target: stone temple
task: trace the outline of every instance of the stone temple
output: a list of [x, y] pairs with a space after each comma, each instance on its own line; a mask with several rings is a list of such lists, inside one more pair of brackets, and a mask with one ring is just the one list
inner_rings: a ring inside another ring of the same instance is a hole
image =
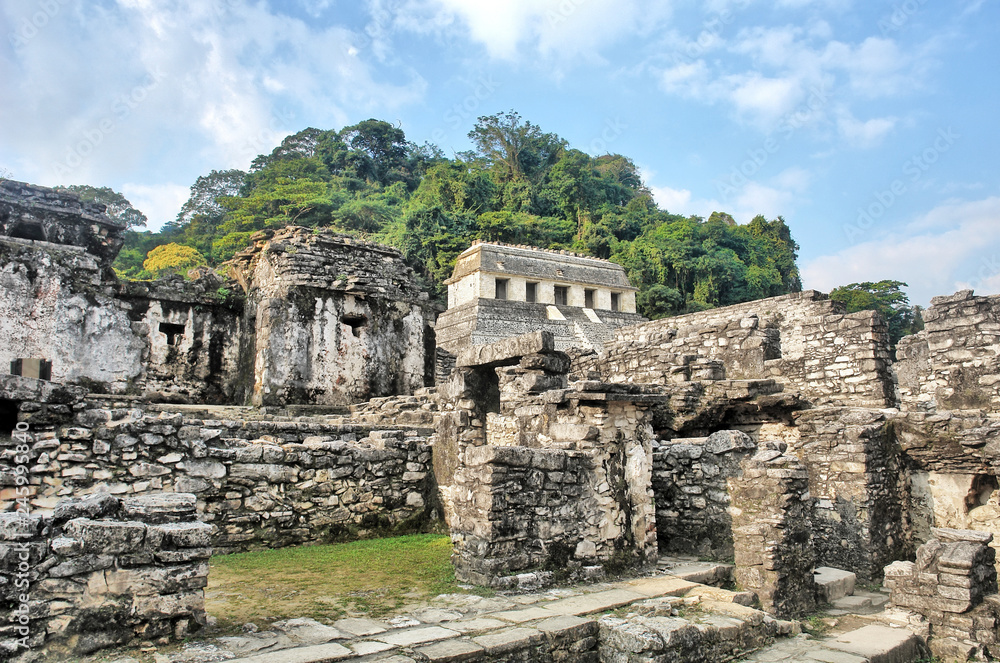
[[[204, 591], [211, 554], [416, 530], [442, 520], [451, 533], [457, 578], [507, 594], [558, 584], [577, 594], [441, 624], [328, 633], [329, 643], [290, 651], [288, 660], [483, 661], [918, 661], [934, 655], [972, 661], [1000, 656], [1000, 608], [994, 538], [1000, 530], [1000, 298], [965, 291], [932, 300], [923, 331], [903, 339], [891, 355], [885, 322], [874, 312], [849, 313], [822, 293], [809, 291], [656, 321], [643, 321], [634, 313], [634, 291], [612, 263], [566, 254], [479, 243], [461, 256], [449, 285], [449, 309], [438, 316], [395, 250], [327, 232], [295, 227], [256, 235], [253, 246], [216, 272], [146, 283], [119, 283], [109, 271], [124, 230], [70, 193], [3, 181], [0, 188], [0, 361], [13, 369], [0, 382], [0, 656], [22, 662], [84, 654], [118, 644], [183, 639], [205, 624]], [[837, 637], [799, 636], [800, 621], [830, 603], [871, 608], [866, 625]], [[687, 573], [663, 561], [678, 556], [712, 570]]]

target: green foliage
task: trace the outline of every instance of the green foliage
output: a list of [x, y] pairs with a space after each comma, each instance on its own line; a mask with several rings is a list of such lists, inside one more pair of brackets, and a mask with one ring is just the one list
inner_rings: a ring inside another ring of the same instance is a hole
[[206, 265], [207, 261], [197, 250], [187, 246], [172, 243], [156, 247], [151, 250], [143, 263], [143, 268], [155, 278], [159, 278], [169, 274], [178, 274], [186, 277], [189, 271], [199, 266]]
[[469, 134], [476, 149], [448, 160], [435, 145], [415, 146], [396, 125], [372, 119], [336, 131], [308, 128], [285, 138], [270, 154], [257, 156], [249, 171], [213, 171], [197, 180], [178, 218], [157, 234], [129, 232], [116, 268], [124, 278], [151, 278], [141, 263], [153, 247], [170, 243], [191, 247], [216, 266], [247, 246], [254, 231], [292, 224], [364, 236], [399, 248], [428, 289], [442, 299], [457, 255], [477, 239], [575, 251], [621, 263], [637, 288], [640, 311], [649, 317], [661, 317], [800, 290], [795, 243], [783, 219], [768, 220], [760, 216], [742, 227], [726, 212], [714, 212], [707, 221], [659, 210], [630, 158], [615, 153], [594, 157], [568, 146], [565, 140], [510, 112], [480, 117]]
[[86, 185], [73, 185], [66, 187], [62, 187], [77, 194], [83, 202], [94, 202], [106, 205], [107, 216], [126, 225], [127, 228], [144, 227], [148, 219], [144, 214], [135, 208], [125, 196], [107, 187], [98, 188]]
[[884, 280], [876, 283], [872, 282], [854, 283], [836, 288], [830, 292], [830, 299], [845, 303], [848, 313], [866, 310], [877, 310], [886, 321], [889, 329], [890, 343], [893, 348], [903, 336], [914, 333], [923, 329], [923, 321], [920, 315], [920, 306], [910, 306], [908, 296], [900, 289], [908, 286], [904, 282], [893, 280]]

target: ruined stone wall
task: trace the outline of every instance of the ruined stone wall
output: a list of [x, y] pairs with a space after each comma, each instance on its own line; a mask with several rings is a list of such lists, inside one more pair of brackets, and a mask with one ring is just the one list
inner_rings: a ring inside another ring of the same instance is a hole
[[912, 410], [960, 410], [977, 409], [989, 412], [1000, 412], [1000, 296], [974, 296], [970, 289], [949, 296], [932, 298], [931, 307], [921, 313], [925, 326], [923, 331], [899, 340], [896, 353], [898, 361], [895, 365], [902, 407]]
[[605, 381], [662, 383], [693, 378], [689, 374], [676, 376], [694, 357], [722, 362], [727, 379], [772, 378], [784, 384], [786, 389], [800, 391], [805, 399], [815, 403], [849, 403], [870, 407], [885, 407], [894, 404], [894, 390], [890, 373], [887, 328], [881, 318], [871, 312], [844, 314], [842, 305], [813, 290], [616, 329], [614, 342], [606, 343], [601, 355], [581, 356], [573, 372], [599, 371]]
[[818, 564], [851, 571], [863, 580], [878, 579], [884, 566], [891, 561], [905, 556], [911, 551], [909, 522], [905, 509], [907, 502], [906, 470], [890, 417], [883, 411], [854, 408], [820, 408], [796, 413], [799, 437], [794, 443], [794, 450], [808, 469], [810, 493], [817, 500], [813, 509], [812, 520]]
[[728, 561], [733, 557], [732, 517], [729, 512], [730, 500], [728, 480], [741, 474], [740, 463], [756, 451], [756, 443], [747, 435], [739, 431], [719, 431], [706, 438], [692, 438], [653, 442], [652, 486], [656, 505], [656, 526], [660, 550]]
[[448, 384], [439, 388], [443, 397], [440, 429], [435, 442], [435, 468], [443, 490], [456, 550], [456, 569], [460, 578], [494, 586], [522, 583], [515, 574], [533, 575], [540, 582], [551, 580], [553, 570], [582, 578], [609, 566], [617, 570], [650, 564], [656, 557], [655, 516], [650, 495], [652, 434], [646, 400], [663, 400], [631, 387], [583, 381], [567, 385], [568, 356], [555, 350], [555, 339], [550, 333], [538, 332], [490, 345], [469, 348], [458, 357], [458, 367]]
[[30, 185], [22, 182], [4, 179], [0, 181], [0, 237], [17, 238], [29, 241], [80, 249], [96, 259], [101, 270], [108, 271], [124, 242], [125, 225], [106, 217], [104, 204], [81, 201], [78, 195], [67, 190]]
[[120, 392], [133, 388], [142, 375], [143, 339], [133, 331], [127, 310], [116, 300], [114, 291], [103, 279], [99, 259], [76, 246], [40, 245], [16, 239], [0, 238], [0, 370], [6, 374], [11, 361], [17, 358], [43, 358], [52, 361], [52, 379], [61, 382], [97, 383], [103, 388]]
[[580, 521], [586, 516], [579, 505], [587, 496], [586, 477], [593, 472], [592, 457], [584, 452], [553, 449], [532, 449], [523, 447], [486, 445], [470, 448], [464, 452], [464, 462], [455, 474], [454, 513], [452, 517], [453, 540], [456, 545], [456, 572], [466, 581], [486, 586], [517, 585], [517, 572], [544, 571], [550, 580], [556, 571], [566, 575], [588, 563], [598, 562], [596, 546], [590, 542], [587, 529]]
[[290, 227], [276, 232], [268, 231], [255, 236], [255, 246], [233, 259], [231, 272], [247, 291], [246, 325], [254, 329], [255, 337], [246, 339], [245, 358], [253, 367], [252, 402], [256, 405], [282, 405], [292, 403], [344, 405], [381, 396], [410, 393], [433, 382], [435, 352], [424, 343], [433, 338], [426, 316], [431, 314], [426, 295], [417, 289], [412, 270], [404, 264], [399, 251], [326, 231], [317, 232], [304, 228]]
[[988, 546], [993, 536], [974, 531], [943, 528], [933, 528], [933, 537], [917, 550], [915, 561], [897, 561], [885, 567], [885, 584], [891, 591], [890, 599], [893, 606], [918, 613], [926, 620], [926, 636], [933, 654], [948, 660], [986, 660], [987, 652], [991, 661], [1000, 653], [1000, 598], [997, 594], [997, 572], [995, 566], [995, 550]]
[[51, 517], [30, 513], [0, 513], [0, 659], [19, 661], [37, 661], [41, 653], [46, 660], [83, 655], [105, 647], [132, 642], [181, 640], [205, 624], [204, 591], [208, 578], [212, 526], [195, 521], [195, 496], [180, 494], [150, 495], [120, 499], [106, 495], [61, 501]]
[[97, 392], [145, 394], [149, 399], [188, 402], [239, 402], [244, 398], [238, 361], [241, 302], [219, 295], [224, 282], [209, 273], [193, 282], [175, 278], [143, 283], [119, 283], [103, 275], [98, 258], [76, 246], [44, 244], [0, 237], [0, 368], [6, 373], [11, 361], [18, 358], [43, 358], [52, 362], [52, 381], [82, 384]]
[[[197, 495], [199, 519], [218, 527], [212, 545], [223, 551], [291, 545], [403, 528], [417, 528], [431, 516], [437, 501], [431, 466], [431, 450], [424, 438], [399, 430], [374, 430], [370, 427], [286, 421], [238, 421], [189, 419], [180, 414], [146, 412], [132, 402], [93, 403], [85, 400], [60, 406], [25, 400], [18, 402], [31, 434], [29, 502], [34, 510], [51, 510], [61, 496], [105, 492], [123, 497], [159, 492], [188, 492]], [[0, 510], [11, 507], [15, 478], [11, 469], [0, 473]], [[14, 439], [0, 439], [1, 455], [13, 467]]]

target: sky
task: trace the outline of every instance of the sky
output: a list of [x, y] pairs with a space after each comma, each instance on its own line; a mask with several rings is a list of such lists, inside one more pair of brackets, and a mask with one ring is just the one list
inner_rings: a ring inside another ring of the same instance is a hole
[[0, 175], [46, 186], [84, 184], [118, 189], [149, 217], [153, 229], [175, 218], [196, 178], [215, 169], [248, 168], [252, 159], [303, 128], [336, 129], [373, 117], [397, 124], [414, 143], [432, 142], [450, 155], [472, 147], [467, 135], [478, 117], [511, 109], [590, 154], [620, 153], [634, 159], [660, 207], [676, 214], [705, 216], [723, 210], [744, 224], [758, 214], [786, 219], [798, 244], [804, 287], [826, 291], [846, 283], [894, 279], [906, 282], [911, 302], [926, 306], [932, 297], [971, 287], [979, 294], [1000, 293], [1000, 38], [1000, 0], [707, 0], [55, 0], [2, 0], [0, 18]]

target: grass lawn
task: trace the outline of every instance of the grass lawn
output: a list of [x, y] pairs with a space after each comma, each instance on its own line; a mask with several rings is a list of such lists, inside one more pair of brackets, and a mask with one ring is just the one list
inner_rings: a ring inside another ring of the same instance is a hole
[[459, 591], [450, 562], [451, 544], [448, 535], [418, 534], [391, 538], [366, 540], [340, 544], [306, 546], [212, 557], [206, 599], [207, 612], [217, 617], [221, 628], [237, 627], [250, 620], [262, 628], [277, 620], [298, 617], [308, 617], [327, 622], [347, 616], [383, 616], [398, 611], [405, 605], [443, 593]]

